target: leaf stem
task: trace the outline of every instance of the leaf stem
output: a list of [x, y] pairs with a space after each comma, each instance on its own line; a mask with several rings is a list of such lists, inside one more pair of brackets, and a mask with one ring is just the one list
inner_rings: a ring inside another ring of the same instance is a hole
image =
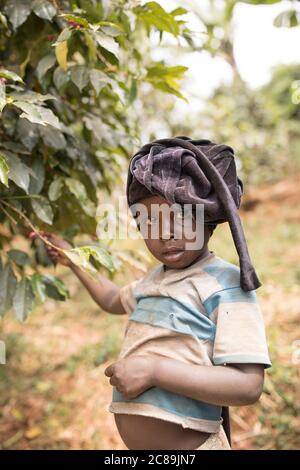
[[4, 204], [9, 207], [17, 213], [20, 217], [24, 219], [27, 224], [38, 237], [42, 239], [44, 243], [48, 245], [65, 254], [65, 250], [53, 244], [43, 236], [39, 230], [32, 223], [25, 214], [24, 214], [18, 209], [14, 206], [7, 202], [2, 200], [1, 203]]
[[6, 211], [6, 210], [0, 202], [0, 206], [3, 211], [15, 226], [17, 223], [17, 222], [11, 215], [11, 213], [10, 215], [8, 211]]

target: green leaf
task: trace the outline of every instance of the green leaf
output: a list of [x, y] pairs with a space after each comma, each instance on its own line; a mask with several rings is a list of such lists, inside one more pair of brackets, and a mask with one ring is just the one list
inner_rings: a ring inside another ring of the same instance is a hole
[[173, 94], [186, 101], [188, 100], [183, 96], [179, 90], [179, 86], [178, 81], [183, 79], [184, 73], [189, 69], [184, 66], [173, 66], [169, 67], [159, 63], [155, 64], [155, 65], [148, 68], [146, 78], [154, 87], [166, 93]]
[[153, 86], [158, 89], [165, 93], [171, 94], [177, 96], [177, 97], [182, 99], [187, 102], [188, 102], [187, 98], [179, 91], [177, 89], [170, 86], [166, 83], [162, 82], [157, 82], [159, 83], [153, 83]]
[[30, 122], [39, 124], [44, 125], [48, 124], [59, 129], [60, 129], [60, 124], [58, 119], [50, 109], [39, 105], [20, 101], [14, 101], [13, 104], [24, 112], [19, 116], [22, 118], [27, 118]]
[[47, 72], [49, 70], [52, 68], [56, 61], [56, 57], [53, 54], [49, 54], [42, 58], [38, 64], [36, 71], [37, 76], [39, 80], [40, 82], [41, 80]]
[[9, 27], [8, 26], [7, 24], [7, 20], [6, 18], [1, 12], [0, 10], [0, 21], [5, 28]]
[[0, 145], [3, 149], [3, 153], [5, 151], [11, 152], [12, 151], [18, 152], [21, 155], [29, 155], [30, 153], [23, 145], [22, 143], [14, 142], [8, 140], [4, 140], [1, 142], [0, 140]]
[[79, 248], [74, 248], [70, 250], [64, 250], [64, 254], [76, 265], [80, 267], [91, 276], [94, 280], [98, 280], [99, 282], [99, 278], [97, 277], [98, 273], [97, 269], [89, 262], [89, 253], [83, 251]]
[[9, 167], [9, 171], [8, 178], [13, 181], [16, 185], [20, 187], [28, 194], [28, 190], [30, 181], [30, 175], [31, 171], [30, 168], [21, 161], [20, 158], [10, 153], [5, 154], [6, 160]]
[[18, 92], [13, 92], [9, 95], [14, 101], [18, 101], [30, 103], [37, 104], [43, 103], [45, 101], [50, 100], [54, 100], [58, 99], [54, 96], [50, 94], [45, 94], [45, 95], [29, 90], [24, 90], [26, 91]]
[[89, 23], [85, 18], [78, 16], [77, 16], [70, 14], [62, 14], [59, 16], [61, 16], [65, 19], [72, 22], [77, 23], [77, 24], [87, 28], [89, 27]]
[[34, 211], [37, 216], [43, 221], [50, 225], [52, 225], [53, 219], [53, 212], [50, 204], [46, 198], [42, 196], [38, 197], [40, 198], [32, 198], [31, 200], [31, 204]]
[[102, 47], [110, 52], [118, 59], [119, 57], [119, 45], [112, 37], [108, 36], [103, 33], [99, 31], [95, 31], [94, 36], [98, 44]]
[[44, 164], [42, 159], [35, 159], [31, 167], [33, 174], [30, 175], [29, 194], [39, 194], [41, 191], [43, 187], [45, 179], [45, 169]]
[[25, 147], [31, 151], [35, 146], [38, 142], [39, 138], [38, 126], [32, 123], [26, 119], [18, 119], [17, 126], [17, 133], [19, 138], [22, 142]]
[[96, 116], [86, 115], [88, 116], [84, 116], [83, 120], [87, 128], [88, 129], [93, 132], [95, 138], [100, 142], [104, 140], [110, 141], [111, 139], [111, 130], [107, 124], [102, 121], [99, 117], [100, 116]]
[[11, 71], [4, 69], [0, 69], [0, 77], [2, 77], [8, 80], [12, 80], [12, 81], [20, 83], [24, 83], [21, 77], [15, 73]]
[[17, 280], [15, 275], [9, 263], [4, 266], [5, 267], [1, 266], [0, 271], [0, 315], [3, 315], [11, 308], [15, 291]]
[[88, 84], [89, 76], [88, 77], [88, 72], [85, 66], [81, 65], [76, 65], [71, 68], [71, 79], [80, 91], [81, 92], [84, 87]]
[[94, 279], [98, 280], [97, 274], [98, 272], [97, 270], [89, 260], [91, 255], [103, 266], [112, 272], [115, 271], [115, 266], [113, 261], [113, 257], [108, 250], [102, 247], [95, 245], [88, 245], [74, 248], [70, 250], [64, 250], [65, 255], [75, 264], [91, 275]]
[[81, 230], [80, 225], [77, 223], [71, 223], [64, 231], [63, 229], [62, 235], [65, 239], [70, 240], [71, 240], [76, 236], [80, 234]]
[[64, 71], [67, 71], [68, 67], [67, 59], [68, 51], [68, 46], [67, 41], [63, 41], [56, 44], [55, 48], [55, 52], [58, 64], [59, 64]]
[[38, 273], [34, 273], [31, 278], [31, 283], [33, 291], [36, 297], [38, 297], [43, 303], [46, 299], [46, 287], [43, 281], [43, 275], [42, 275]]
[[94, 39], [94, 38], [90, 32], [86, 30], [84, 30], [84, 35], [87, 47], [88, 47], [88, 60], [91, 66], [97, 62], [97, 45]]
[[40, 129], [40, 134], [45, 144], [46, 145], [57, 150], [60, 150], [65, 149], [66, 145], [67, 145], [66, 140], [62, 132], [61, 132], [57, 129], [51, 126], [41, 126]]
[[285, 11], [279, 14], [274, 20], [273, 24], [277, 27], [288, 27], [290, 28], [299, 26], [300, 22], [300, 12], [294, 9], [292, 10]]
[[82, 208], [84, 212], [88, 215], [92, 217], [95, 217], [96, 212], [96, 208], [94, 203], [88, 198], [86, 189], [85, 187], [80, 181], [73, 178], [65, 178], [65, 183], [71, 193], [75, 196]]
[[31, 312], [33, 308], [34, 304], [34, 292], [33, 292], [30, 280], [28, 278], [24, 277], [17, 285], [14, 297], [13, 298], [13, 307], [15, 311], [17, 320], [21, 322], [25, 321], [28, 316]]
[[8, 187], [8, 183], [9, 167], [7, 164], [5, 157], [1, 154], [0, 155], [0, 179], [1, 183]]
[[158, 63], [153, 66], [149, 67], [147, 71], [147, 79], [150, 79], [154, 81], [158, 81], [162, 78], [171, 77], [179, 79], [183, 78], [184, 73], [188, 70], [188, 67], [184, 66], [173, 66], [169, 67], [164, 65], [165, 64]]
[[134, 10], [137, 15], [138, 19], [143, 22], [149, 34], [149, 32], [151, 27], [153, 26], [161, 31], [165, 31], [170, 33], [176, 36], [179, 34], [179, 23], [175, 20], [174, 14], [166, 12], [157, 2], [148, 2], [143, 5], [136, 7]]
[[110, 271], [112, 272], [116, 269], [113, 262], [113, 258], [109, 251], [102, 247], [94, 245], [91, 245], [89, 246], [78, 247], [77, 249], [86, 254], [89, 256], [93, 256], [99, 263]]
[[96, 69], [92, 69], [89, 73], [89, 75], [90, 81], [97, 94], [97, 96], [104, 86], [111, 82], [111, 80], [105, 73], [100, 70]]
[[170, 15], [175, 16], [173, 17], [178, 16], [184, 15], [188, 13], [188, 9], [187, 11], [186, 9], [182, 7], [177, 7], [179, 8], [176, 8], [170, 12]]
[[117, 24], [112, 22], [106, 21], [101, 21], [96, 24], [101, 27], [101, 31], [105, 34], [114, 37], [125, 34], [124, 33], [124, 29], [123, 29], [121, 24]]
[[7, 254], [11, 260], [15, 262], [16, 264], [20, 266], [24, 266], [31, 263], [31, 259], [29, 255], [25, 252], [21, 250], [17, 249], [12, 249], [8, 251]]
[[37, 264], [46, 267], [53, 267], [53, 262], [49, 256], [44, 242], [40, 240], [38, 240], [33, 247], [35, 260]]
[[44, 19], [51, 21], [53, 17], [54, 17], [56, 13], [56, 9], [53, 4], [46, 0], [35, 0], [33, 6], [33, 10], [36, 15], [41, 18]]
[[69, 291], [65, 285], [61, 280], [54, 276], [48, 274], [42, 276], [42, 282], [44, 283], [45, 287], [45, 292], [47, 296], [56, 300], [60, 300], [63, 301], [70, 297], [70, 295]]
[[12, 25], [14, 30], [15, 30], [24, 23], [31, 12], [33, 6], [32, 1], [28, 0], [19, 0], [17, 1], [13, 0], [9, 0], [5, 6], [5, 12], [9, 19]]
[[64, 28], [56, 40], [52, 45], [55, 46], [59, 43], [67, 41], [70, 38], [72, 33], [72, 29], [70, 28]]
[[130, 104], [136, 99], [137, 95], [137, 81], [133, 78], [132, 78], [130, 87], [129, 92], [129, 102]]
[[6, 89], [5, 84], [0, 81], [0, 111], [1, 113], [6, 104], [6, 92], [5, 94]]
[[57, 200], [61, 195], [62, 193], [62, 189], [64, 184], [63, 182], [63, 178], [59, 177], [56, 177], [51, 183], [48, 190], [48, 195], [50, 200], [53, 201]]
[[114, 6], [113, 2], [110, 1], [112, 0], [102, 0], [101, 2], [103, 10], [104, 18], [107, 18], [112, 12], [114, 8]]
[[53, 76], [53, 80], [56, 87], [59, 91], [69, 80], [69, 72], [65, 73], [61, 67], [57, 67], [54, 72]]

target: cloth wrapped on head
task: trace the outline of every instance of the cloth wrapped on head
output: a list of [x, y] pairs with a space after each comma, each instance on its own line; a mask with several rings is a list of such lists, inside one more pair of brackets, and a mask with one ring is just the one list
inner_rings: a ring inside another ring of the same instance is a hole
[[217, 144], [209, 140], [193, 140], [185, 136], [179, 136], [174, 138], [158, 139], [143, 146], [132, 157], [129, 164], [126, 193], [129, 207], [144, 198], [153, 195], [159, 195], [170, 203], [187, 204], [204, 204], [204, 223], [213, 226], [228, 221], [239, 259], [240, 265], [240, 285], [243, 290], [248, 291], [258, 288], [261, 284], [251, 262], [241, 221], [238, 212], [243, 192], [243, 183], [237, 175], [233, 148], [224, 144]]

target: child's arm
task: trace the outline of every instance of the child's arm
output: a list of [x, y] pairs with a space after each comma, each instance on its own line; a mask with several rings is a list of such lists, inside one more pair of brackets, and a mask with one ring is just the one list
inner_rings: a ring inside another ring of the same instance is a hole
[[255, 403], [259, 398], [262, 392], [264, 379], [264, 367], [260, 364], [232, 364], [224, 366], [199, 366], [191, 364], [187, 364], [167, 358], [157, 359], [154, 369], [154, 382], [155, 386], [168, 390], [175, 393], [209, 403], [224, 406], [236, 406], [249, 405]]
[[[120, 288], [104, 276], [98, 273], [97, 274], [99, 281], [94, 280], [78, 266], [76, 265], [60, 251], [47, 245], [46, 248], [49, 255], [56, 263], [60, 263], [70, 268], [86, 288], [95, 302], [106, 312], [114, 314], [125, 314], [126, 312], [120, 300], [119, 294]], [[72, 247], [68, 242], [61, 237], [55, 234], [47, 232], [42, 232], [43, 236], [51, 242], [52, 244], [64, 249], [71, 249]]]
[[71, 264], [70, 267], [74, 273], [86, 288], [95, 302], [104, 310], [109, 313], [116, 314], [124, 314], [126, 313], [122, 304], [120, 300], [119, 293], [120, 289], [118, 286], [102, 275], [98, 273], [97, 275], [99, 282], [94, 280], [79, 267], [75, 264]]
[[167, 390], [174, 393], [212, 404], [223, 406], [237, 406], [253, 404], [258, 400], [262, 392], [264, 379], [264, 367], [260, 364], [233, 364], [225, 366], [200, 366], [181, 362], [161, 356], [140, 356], [136, 355], [121, 360], [109, 366], [105, 371], [105, 375], [110, 376], [110, 383], [118, 388], [125, 398], [132, 399], [146, 390], [154, 386]]

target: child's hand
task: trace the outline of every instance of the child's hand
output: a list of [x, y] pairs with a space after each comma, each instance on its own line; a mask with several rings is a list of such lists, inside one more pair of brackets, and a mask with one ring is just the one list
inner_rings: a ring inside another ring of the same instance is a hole
[[[59, 263], [63, 265], [71, 267], [72, 261], [60, 251], [55, 249], [55, 248], [45, 244], [46, 248], [48, 254], [55, 264]], [[73, 248], [71, 244], [65, 240], [60, 236], [56, 234], [47, 232], [41, 231], [41, 235], [48, 240], [54, 245], [60, 248], [68, 250]], [[36, 236], [35, 232], [30, 232], [30, 238], [35, 238]]]
[[105, 375], [110, 378], [110, 384], [116, 387], [117, 390], [123, 395], [125, 399], [132, 399], [139, 395], [148, 389], [154, 386], [155, 357], [137, 355], [136, 356], [132, 356], [120, 360], [112, 364], [105, 369]]

